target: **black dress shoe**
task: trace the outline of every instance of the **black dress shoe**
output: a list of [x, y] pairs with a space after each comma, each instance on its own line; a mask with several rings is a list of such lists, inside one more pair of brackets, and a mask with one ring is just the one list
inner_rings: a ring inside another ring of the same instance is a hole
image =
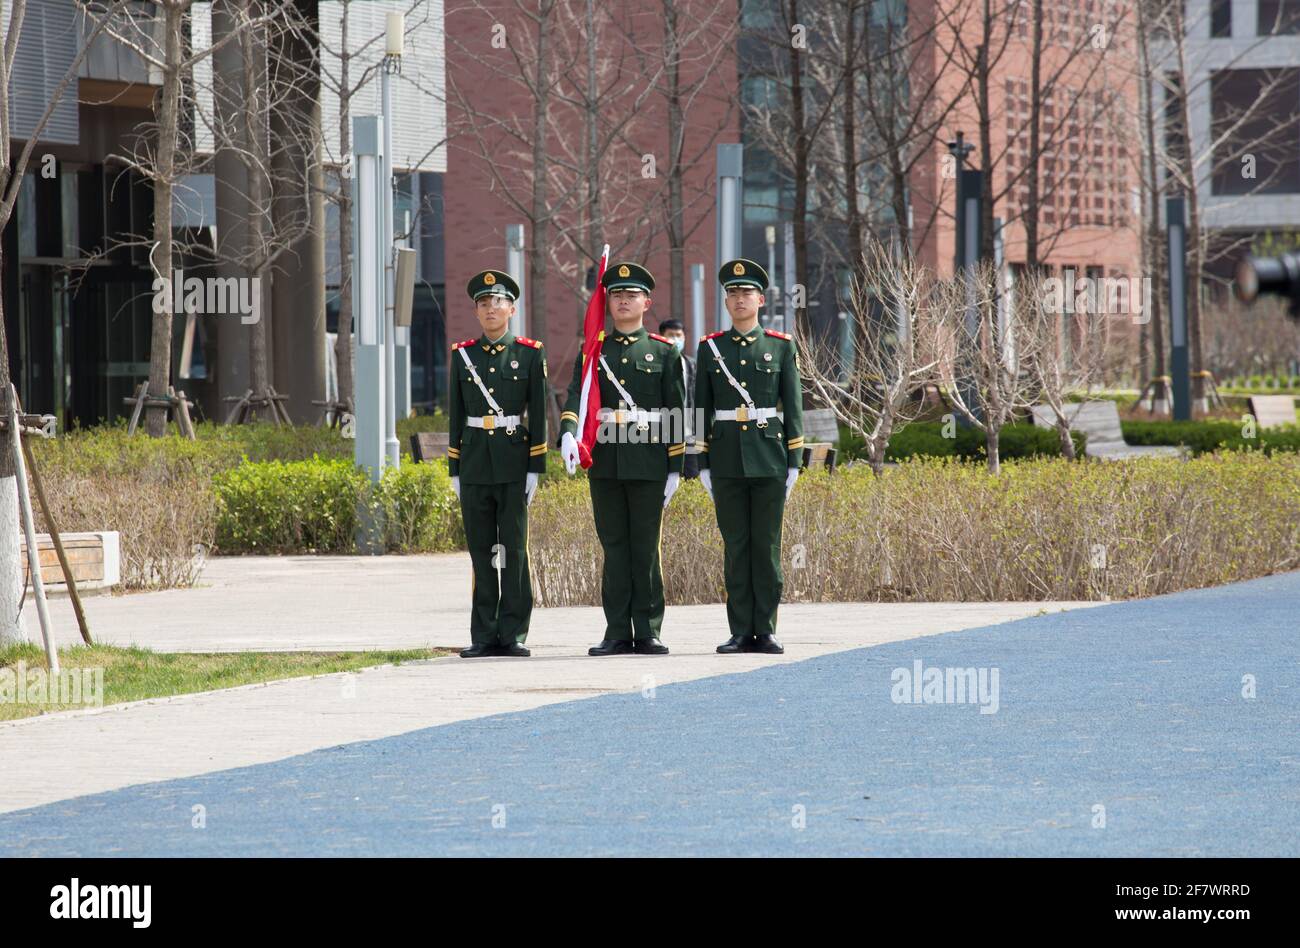
[[496, 654], [509, 657], [529, 657], [531, 653], [529, 649], [518, 643], [511, 643], [507, 645], [499, 645]]
[[633, 644], [634, 650], [637, 654], [664, 655], [669, 653], [668, 647], [663, 645], [657, 637], [635, 640]]
[[463, 658], [472, 658], [492, 656], [499, 654], [496, 645], [491, 643], [478, 643], [463, 650], [458, 654]]
[[599, 645], [589, 648], [588, 656], [604, 656], [630, 654], [634, 652], [633, 642], [626, 640], [615, 640], [605, 639]]
[[727, 642], [717, 647], [716, 652], [723, 654], [734, 654], [748, 652], [752, 650], [752, 637], [743, 635], [733, 635]]
[[784, 654], [784, 649], [772, 634], [757, 635], [751, 645], [750, 651], [769, 654]]

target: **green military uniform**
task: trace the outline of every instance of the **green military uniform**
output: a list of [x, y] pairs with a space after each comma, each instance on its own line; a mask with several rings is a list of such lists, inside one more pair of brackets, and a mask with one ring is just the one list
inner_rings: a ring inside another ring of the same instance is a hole
[[[725, 544], [724, 570], [728, 621], [733, 638], [773, 635], [783, 585], [781, 536], [788, 470], [801, 467], [803, 450], [802, 395], [794, 341], [789, 334], [757, 327], [743, 334], [733, 329], [705, 336], [698, 348], [695, 403], [704, 430], [698, 434], [701, 468], [710, 470], [717, 522]], [[758, 264], [743, 259], [726, 263], [718, 275], [723, 286], [746, 285], [767, 289], [767, 275]], [[737, 384], [727, 379], [724, 364]]]
[[[684, 388], [681, 352], [664, 337], [641, 328], [629, 333], [614, 331], [604, 336], [600, 351], [610, 371], [597, 366], [602, 418], [588, 473], [595, 525], [603, 551], [602, 602], [606, 619], [605, 641], [647, 641], [658, 638], [665, 612], [660, 546], [665, 487], [669, 474], [682, 472], [684, 457]], [[655, 286], [649, 272], [633, 263], [611, 266], [601, 280], [608, 290], [630, 285], [649, 292]], [[573, 434], [576, 440], [582, 381], [582, 359], [576, 360], [561, 423], [561, 433]], [[638, 413], [658, 413], [658, 420]]]
[[[474, 644], [509, 646], [526, 640], [533, 603], [527, 548], [527, 500], [524, 492], [527, 474], [544, 472], [547, 438], [545, 357], [541, 342], [507, 332], [494, 341], [482, 336], [453, 345], [449, 365], [449, 474], [460, 479], [461, 504], [465, 533], [473, 568], [471, 635]], [[507, 274], [488, 269], [471, 280], [467, 291], [474, 300], [488, 292], [517, 298], [519, 288]]]

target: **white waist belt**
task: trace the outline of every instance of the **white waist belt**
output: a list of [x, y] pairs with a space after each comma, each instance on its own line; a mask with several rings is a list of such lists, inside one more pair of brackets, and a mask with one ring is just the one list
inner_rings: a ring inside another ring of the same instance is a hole
[[717, 410], [714, 414], [715, 420], [747, 422], [745, 421], [763, 421], [775, 417], [780, 417], [780, 414], [776, 408], [749, 408], [745, 406], [732, 410]]
[[660, 422], [661, 412], [638, 409], [619, 409], [601, 408], [598, 412], [598, 420], [603, 421], [613, 420], [618, 424], [633, 422], [639, 423]]
[[521, 420], [519, 415], [489, 415], [485, 416], [467, 416], [466, 423], [468, 427], [491, 430], [501, 426], [511, 430], [520, 425]]

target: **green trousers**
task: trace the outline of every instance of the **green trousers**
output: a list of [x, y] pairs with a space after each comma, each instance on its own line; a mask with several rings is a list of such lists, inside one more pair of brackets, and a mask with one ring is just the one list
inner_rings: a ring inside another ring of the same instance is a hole
[[500, 644], [523, 643], [527, 635], [533, 603], [527, 546], [527, 509], [524, 480], [486, 485], [461, 483], [461, 506], [465, 532], [473, 570], [471, 637], [473, 644]]
[[713, 477], [712, 488], [717, 522], [724, 541], [724, 578], [727, 597], [727, 614], [732, 636], [766, 635], [775, 633], [778, 607], [783, 589], [781, 558], [781, 538], [786, 489], [784, 476], [764, 478]]
[[616, 640], [647, 639], [659, 636], [665, 609], [660, 553], [663, 499], [666, 480], [627, 480], [591, 477], [589, 481], [596, 531], [604, 553], [601, 591], [606, 623], [605, 639]]

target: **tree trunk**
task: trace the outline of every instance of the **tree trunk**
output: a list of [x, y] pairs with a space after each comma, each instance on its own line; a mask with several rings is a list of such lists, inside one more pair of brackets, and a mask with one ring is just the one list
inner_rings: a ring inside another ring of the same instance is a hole
[[[351, 287], [352, 275], [352, 181], [351, 174], [339, 174], [339, 211], [340, 301], [335, 349], [337, 370], [338, 400], [350, 403], [354, 395], [353, 349], [351, 328], [353, 312]], [[349, 73], [348, 36], [348, 18], [350, 3], [345, 1], [341, 7], [340, 108], [340, 158], [348, 169], [352, 170], [350, 123], [350, 103], [351, 91]]]
[[856, 98], [857, 72], [857, 3], [851, 0], [846, 4], [845, 41], [843, 131], [844, 138], [843, 171], [847, 213], [848, 269], [856, 281], [863, 269], [863, 224], [859, 204], [856, 120], [857, 116]]
[[[248, 226], [249, 244], [253, 256], [252, 274], [257, 280], [256, 289], [261, 307], [261, 318], [252, 325], [249, 339], [250, 387], [255, 398], [266, 398], [270, 384], [269, 376], [268, 323], [273, 316], [268, 305], [272, 300], [267, 285], [270, 274], [266, 265], [265, 221], [268, 191], [263, 161], [267, 147], [263, 98], [266, 94], [263, 70], [258, 68], [260, 45], [251, 28], [244, 24], [239, 39], [242, 53], [244, 84], [244, 136], [245, 160], [248, 171], [249, 215]], [[251, 0], [243, 0], [243, 12], [246, 18], [251, 15]]]
[[685, 266], [685, 240], [683, 171], [682, 164], [685, 131], [680, 95], [680, 43], [675, 2], [667, 0], [664, 5], [665, 19], [665, 50], [667, 73], [668, 138], [670, 151], [668, 194], [668, 216], [670, 303], [670, 317], [686, 325], [685, 310], [685, 297], [687, 285]]
[[1032, 28], [1029, 135], [1029, 148], [1026, 183], [1028, 191], [1026, 204], [1022, 211], [1026, 242], [1025, 261], [1028, 270], [1035, 273], [1039, 264], [1039, 236], [1040, 190], [1039, 167], [1041, 151], [1041, 140], [1040, 136], [1042, 103], [1041, 76], [1043, 0], [1033, 0], [1032, 9], [1033, 22]]
[[[170, 289], [172, 277], [172, 234], [171, 221], [177, 137], [183, 11], [177, 6], [169, 5], [164, 8], [164, 39], [166, 68], [159, 96], [160, 105], [158, 113], [159, 130], [153, 187], [154, 204], [153, 245], [150, 260], [155, 278], [161, 277]], [[153, 313], [148, 393], [152, 396], [166, 396], [170, 382], [173, 317], [173, 294], [169, 292], [156, 295], [162, 300], [161, 310]], [[166, 435], [167, 413], [164, 407], [150, 405], [146, 413], [146, 432], [154, 438]]]
[[[18, 488], [13, 457], [14, 446], [10, 436], [2, 436], [0, 440], [0, 648], [29, 641], [24, 615], [21, 611], [23, 594], [23, 579], [20, 552], [21, 526], [19, 520]], [[11, 384], [6, 329], [4, 317], [3, 281], [4, 263], [2, 240], [0, 243], [0, 391], [7, 392]], [[4, 191], [7, 175], [0, 172], [0, 194]]]
[[554, 2], [544, 2], [538, 12], [537, 57], [535, 79], [535, 96], [533, 106], [532, 187], [530, 215], [532, 226], [532, 239], [529, 244], [528, 317], [530, 322], [529, 335], [543, 342], [549, 342], [546, 307], [547, 274], [549, 269], [550, 211], [548, 207], [548, 186], [549, 164], [547, 148], [547, 131], [549, 120], [550, 88], [550, 51], [549, 44]]
[[985, 430], [986, 439], [987, 464], [990, 473], [997, 476], [1000, 472], [1000, 430], [990, 423]]
[[1075, 446], [1071, 436], [1071, 431], [1069, 425], [1058, 418], [1056, 426], [1060, 443], [1060, 448], [1063, 456], [1069, 460], [1076, 460], [1076, 455]]
[[285, 405], [294, 423], [314, 422], [317, 409], [311, 402], [324, 398], [326, 386], [325, 339], [325, 293], [324, 180], [318, 145], [321, 133], [318, 72], [309, 66], [318, 60], [318, 52], [309, 38], [319, 28], [315, 0], [297, 0], [298, 14], [308, 29], [271, 29], [275, 48], [268, 52], [275, 64], [276, 84], [282, 87], [269, 103], [273, 174], [273, 240], [288, 245], [277, 255], [271, 288], [272, 310], [277, 316], [269, 327], [274, 336], [272, 374], [279, 394], [289, 396]]

